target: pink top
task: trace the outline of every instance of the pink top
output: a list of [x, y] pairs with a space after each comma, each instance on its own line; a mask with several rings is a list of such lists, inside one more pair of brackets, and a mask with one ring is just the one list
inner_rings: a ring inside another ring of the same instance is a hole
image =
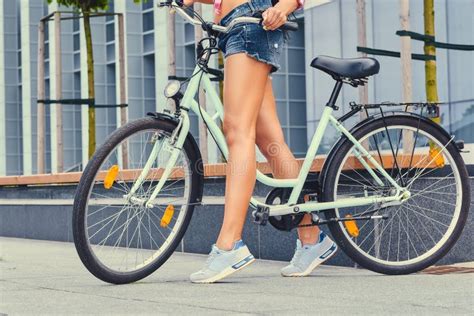
[[221, 14], [221, 10], [222, 0], [214, 0], [214, 5], [213, 3], [215, 14], [219, 15]]
[[[214, 4], [213, 5], [215, 13], [215, 14], [220, 15], [221, 13], [222, 0], [214, 0]], [[297, 10], [298, 9], [302, 9], [304, 6], [305, 0], [296, 0], [298, 4]]]

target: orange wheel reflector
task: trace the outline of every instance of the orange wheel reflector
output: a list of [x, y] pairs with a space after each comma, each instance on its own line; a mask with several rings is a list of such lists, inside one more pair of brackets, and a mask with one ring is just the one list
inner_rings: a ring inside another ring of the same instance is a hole
[[440, 151], [440, 148], [437, 146], [435, 145], [431, 147], [429, 151], [430, 160], [433, 160], [436, 166], [437, 167], [439, 168], [444, 167], [445, 163], [443, 155]]
[[108, 171], [105, 177], [104, 182], [104, 188], [106, 189], [110, 189], [113, 185], [113, 184], [117, 177], [119, 170], [119, 166], [117, 165], [113, 165]]
[[161, 220], [160, 225], [162, 227], [167, 227], [171, 221], [172, 218], [174, 213], [174, 206], [171, 204], [169, 204], [166, 208], [163, 216]]
[[[348, 221], [344, 221], [344, 225], [349, 234], [353, 237], [358, 237], [359, 235], [359, 230], [355, 220], [350, 220]], [[346, 218], [354, 218], [349, 214], [344, 217]]]

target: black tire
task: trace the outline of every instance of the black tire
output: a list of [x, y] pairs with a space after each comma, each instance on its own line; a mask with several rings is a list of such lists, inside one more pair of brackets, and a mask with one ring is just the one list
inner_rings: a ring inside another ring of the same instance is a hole
[[87, 201], [97, 173], [101, 165], [111, 152], [125, 139], [131, 135], [147, 129], [154, 129], [170, 133], [176, 128], [176, 123], [172, 121], [148, 117], [133, 121], [118, 129], [110, 135], [101, 147], [99, 147], [85, 169], [76, 191], [74, 203], [72, 220], [74, 243], [79, 256], [86, 268], [96, 277], [106, 282], [116, 284], [124, 284], [134, 282], [146, 277], [158, 269], [167, 260], [177, 247], [184, 235], [191, 219], [195, 204], [201, 200], [203, 182], [201, 154], [193, 137], [189, 134], [184, 144], [183, 149], [190, 163], [191, 178], [190, 193], [188, 198], [189, 204], [183, 222], [173, 240], [168, 248], [149, 264], [138, 270], [131, 272], [119, 272], [110, 269], [97, 260], [89, 246], [85, 224], [85, 220], [87, 207]]
[[[413, 273], [429, 267], [446, 255], [456, 242], [460, 236], [467, 219], [470, 205], [470, 185], [468, 173], [465, 165], [457, 147], [454, 142], [450, 142], [450, 137], [441, 128], [430, 123], [412, 116], [404, 115], [395, 115], [386, 118], [387, 126], [406, 126], [420, 129], [433, 137], [444, 145], [448, 144], [446, 148], [448, 153], [452, 157], [459, 172], [462, 188], [461, 192], [462, 198], [460, 213], [454, 229], [443, 245], [435, 252], [420, 262], [396, 266], [385, 264], [372, 260], [363, 254], [358, 249], [350, 239], [342, 226], [338, 223], [333, 223], [329, 224], [329, 228], [339, 247], [353, 260], [358, 264], [363, 267], [378, 273], [393, 275], [397, 275]], [[335, 192], [337, 184], [336, 181], [339, 167], [345, 162], [343, 160], [354, 145], [344, 136], [340, 141], [332, 150], [321, 174], [321, 183], [323, 183], [322, 192], [320, 201], [327, 202], [334, 201]], [[365, 135], [384, 127], [384, 120], [380, 117], [367, 124], [362, 124], [352, 132], [353, 136], [358, 140], [362, 139]], [[337, 216], [336, 209], [325, 211], [325, 217], [329, 219]]]

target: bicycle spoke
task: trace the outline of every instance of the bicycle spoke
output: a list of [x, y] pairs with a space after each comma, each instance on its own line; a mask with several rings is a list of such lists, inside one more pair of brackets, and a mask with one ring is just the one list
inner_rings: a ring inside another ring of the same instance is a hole
[[[375, 226], [374, 227], [369, 233], [368, 233], [366, 238], [359, 244], [359, 246], [363, 246], [361, 245], [364, 244], [367, 239], [375, 229]], [[394, 217], [393, 215], [392, 218], [388, 221], [390, 222], [386, 224], [388, 225], [392, 220], [393, 222]], [[400, 209], [397, 209], [396, 213], [395, 211], [395, 215], [398, 214], [398, 213]], [[383, 221], [380, 222], [375, 225], [379, 225], [381, 224], [379, 223], [383, 223]]]
[[[444, 187], [434, 190], [432, 190], [429, 192], [444, 195], [449, 195], [458, 197], [456, 196], [460, 195], [456, 193], [444, 192], [438, 191], [441, 190], [445, 190], [445, 187]], [[417, 190], [412, 188], [411, 187], [410, 192], [423, 193], [427, 190]], [[426, 194], [421, 194], [422, 196]]]
[[[110, 188], [104, 188], [104, 180], [99, 180], [97, 174], [88, 197], [89, 207], [85, 215], [88, 221], [86, 226], [90, 246], [96, 258], [104, 265], [115, 271], [126, 272], [131, 272], [150, 263], [169, 247], [172, 239], [176, 237], [179, 228], [188, 209], [189, 193], [190, 168], [188, 159], [182, 153], [178, 158], [167, 180], [158, 193], [155, 200], [151, 201], [155, 206], [152, 210], [135, 201], [148, 201], [162, 177], [170, 153], [161, 149], [152, 164], [150, 170], [141, 183], [136, 183], [156, 143], [153, 139], [155, 131], [138, 133], [123, 141], [120, 146], [127, 146], [129, 155], [128, 164], [129, 170], [120, 169]], [[104, 174], [109, 175], [112, 166], [121, 165], [119, 146], [104, 161], [99, 169], [103, 178]], [[165, 214], [169, 205], [175, 206], [170, 213]], [[131, 195], [130, 191], [133, 184], [137, 190]], [[129, 195], [133, 196], [136, 200], [122, 198]]]
[[[410, 197], [400, 205], [376, 210], [382, 204], [375, 204], [364, 207], [337, 209], [337, 217], [344, 217], [348, 215], [355, 217], [377, 214], [388, 216], [386, 220], [376, 219], [363, 222], [355, 221], [358, 228], [358, 237], [350, 236], [343, 223], [338, 224], [345, 234], [349, 242], [364, 255], [375, 261], [390, 265], [421, 260], [439, 249], [440, 242], [446, 242], [443, 238], [450, 226], [454, 224], [453, 218], [459, 209], [459, 175], [448, 150], [452, 139], [441, 144], [418, 126], [406, 128], [398, 126], [392, 126], [388, 123], [368, 134], [358, 141], [362, 144], [369, 139], [369, 152], [381, 162], [391, 160], [382, 167], [401, 186], [411, 192]], [[373, 181], [364, 168], [353, 163], [353, 147], [346, 152], [337, 176], [335, 200], [351, 197], [356, 198], [374, 195], [389, 196], [395, 191], [390, 183], [378, 170], [374, 170], [383, 182], [383, 186]], [[434, 162], [442, 154], [445, 161], [442, 169], [434, 166]], [[429, 145], [435, 143], [440, 150], [431, 156], [428, 152]]]
[[[445, 227], [449, 227], [449, 226], [428, 216], [424, 213], [421, 213], [412, 209], [412, 211], [436, 223]], [[418, 206], [415, 206], [421, 210], [425, 210], [423, 209]], [[409, 205], [412, 206], [414, 205]]]
[[[453, 206], [457, 206], [456, 205], [455, 203], [450, 203], [444, 200], [436, 199], [426, 195], [427, 194], [419, 194], [416, 196], [420, 196], [422, 198], [428, 199], [436, 202], [445, 204]], [[449, 215], [447, 214], [442, 214], [444, 215]], [[439, 213], [441, 214], [443, 213]]]
[[393, 222], [391, 222], [390, 225], [389, 240], [387, 250], [387, 256], [386, 258], [387, 262], [389, 260], [391, 245], [392, 234]]
[[[433, 186], [440, 182], [441, 181], [443, 180], [439, 180], [434, 183], [433, 183], [420, 192], [419, 192], [412, 196], [412, 198], [417, 196], [423, 193], [424, 192], [425, 192]], [[454, 183], [447, 185], [443, 186], [443, 188], [446, 188], [450, 186], [456, 185], [456, 183]]]
[[376, 188], [376, 187], [373, 186], [369, 183], [363, 183], [352, 178], [345, 174], [340, 174], [343, 176], [353, 181], [358, 183], [363, 186], [369, 187], [373, 189], [374, 189], [375, 192]]

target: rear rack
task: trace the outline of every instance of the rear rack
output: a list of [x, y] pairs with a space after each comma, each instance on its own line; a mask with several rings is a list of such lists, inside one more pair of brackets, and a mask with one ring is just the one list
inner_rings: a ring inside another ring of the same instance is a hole
[[408, 110], [408, 107], [414, 107], [415, 109], [424, 107], [429, 108], [436, 108], [440, 105], [448, 104], [445, 102], [417, 102], [399, 103], [387, 101], [385, 102], [379, 103], [363, 104], [359, 104], [355, 102], [350, 102], [351, 109], [357, 108], [362, 109], [368, 109], [379, 108], [385, 106], [400, 106], [405, 107], [405, 110]]
[[368, 117], [368, 110], [373, 109], [379, 109], [383, 116], [382, 107], [400, 107], [404, 108], [403, 111], [408, 112], [411, 107], [410, 112], [415, 112], [419, 110], [419, 116], [426, 116], [432, 118], [439, 117], [440, 113], [439, 109], [439, 105], [444, 105], [448, 103], [444, 102], [403, 102], [397, 103], [388, 101], [380, 103], [375, 103], [363, 104], [357, 103], [353, 101], [349, 103], [351, 110], [342, 116], [338, 120], [339, 122], [343, 122], [355, 114], [360, 111], [365, 111]]

